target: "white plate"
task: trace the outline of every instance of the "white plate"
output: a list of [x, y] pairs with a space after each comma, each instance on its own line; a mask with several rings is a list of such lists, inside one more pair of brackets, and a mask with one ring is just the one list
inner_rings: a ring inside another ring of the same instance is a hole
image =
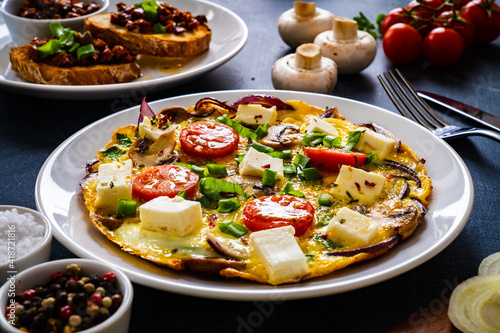
[[[178, 71], [171, 74], [158, 70], [153, 65], [141, 69], [142, 77], [132, 82], [117, 84], [77, 86], [46, 85], [31, 83], [24, 80], [11, 69], [9, 58], [9, 51], [13, 43], [4, 23], [0, 25], [0, 88], [33, 96], [58, 99], [87, 99], [90, 95], [93, 99], [116, 98], [125, 94], [134, 96], [134, 91], [141, 95], [162, 89], [166, 89], [182, 84], [214, 69], [228, 61], [242, 49], [248, 39], [248, 29], [243, 20], [233, 12], [219, 5], [199, 0], [172, 0], [167, 2], [183, 11], [189, 11], [195, 15], [204, 14], [207, 18], [208, 24], [212, 31], [212, 38], [209, 50], [195, 57]], [[110, 1], [109, 12], [116, 11], [116, 1]], [[132, 0], [124, 1], [133, 5]]]
[[126, 273], [132, 281], [147, 286], [172, 292], [202, 297], [235, 300], [274, 300], [295, 299], [339, 293], [378, 283], [403, 273], [423, 263], [439, 253], [455, 239], [464, 227], [471, 213], [474, 197], [472, 179], [464, 162], [449, 145], [423, 128], [408, 120], [383, 109], [356, 101], [324, 95], [286, 91], [259, 91], [242, 90], [213, 92], [189, 95], [152, 102], [151, 106], [155, 113], [168, 106], [191, 106], [203, 97], [208, 96], [231, 102], [249, 94], [258, 93], [273, 95], [285, 100], [302, 100], [322, 108], [336, 105], [340, 113], [352, 122], [363, 122], [372, 121], [383, 126], [415, 150], [418, 156], [426, 160], [426, 166], [433, 183], [433, 194], [426, 219], [413, 236], [399, 244], [390, 252], [374, 260], [347, 268], [333, 274], [294, 285], [286, 285], [274, 287], [234, 280], [215, 279], [204, 279], [192, 274], [182, 273], [160, 268], [144, 260], [125, 253], [99, 233], [89, 220], [83, 201], [78, 183], [85, 175], [84, 167], [86, 162], [95, 157], [96, 152], [109, 141], [114, 128], [136, 122], [138, 117], [138, 107], [110, 115], [80, 130], [64, 142], [48, 157], [37, 178], [35, 194], [37, 207], [52, 222], [54, 236], [71, 251], [81, 257], [96, 259], [116, 265]]

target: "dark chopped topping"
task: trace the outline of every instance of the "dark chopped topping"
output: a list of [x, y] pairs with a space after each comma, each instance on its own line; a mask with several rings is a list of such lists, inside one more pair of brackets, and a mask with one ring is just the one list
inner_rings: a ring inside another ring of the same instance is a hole
[[[167, 33], [180, 34], [192, 31], [196, 29], [201, 25], [206, 25], [208, 19], [203, 15], [194, 16], [189, 12], [183, 12], [178, 9], [163, 2], [155, 2], [159, 7], [153, 8], [150, 1], [147, 5], [147, 9], [143, 3], [133, 6], [129, 6], [122, 2], [117, 4], [117, 12], [111, 14], [110, 23], [123, 27], [130, 31], [138, 30], [141, 33]], [[152, 9], [155, 14], [150, 14]]]
[[97, 11], [102, 7], [94, 2], [84, 2], [73, 0], [26, 0], [20, 9], [19, 16], [34, 19], [49, 19], [72, 18], [89, 14]]

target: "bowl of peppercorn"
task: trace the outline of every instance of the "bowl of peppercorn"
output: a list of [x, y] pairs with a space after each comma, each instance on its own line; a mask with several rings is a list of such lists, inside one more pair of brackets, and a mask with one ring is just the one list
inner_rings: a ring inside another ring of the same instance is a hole
[[99, 14], [107, 11], [109, 4], [109, 0], [4, 0], [0, 6], [0, 10], [10, 34], [14, 44], [18, 46], [27, 44], [34, 37], [40, 39], [53, 37], [50, 28], [50, 23], [55, 22], [60, 22], [64, 28], [69, 28], [79, 32], [83, 32], [85, 18], [89, 16]]
[[14, 278], [7, 281], [0, 290], [0, 305], [4, 310], [4, 316], [0, 316], [0, 331], [16, 333], [21, 331], [30, 332], [83, 332], [87, 333], [106, 332], [128, 332], [133, 296], [133, 287], [126, 275], [114, 267], [97, 261], [85, 259], [66, 259], [48, 262], [35, 266], [20, 273]]

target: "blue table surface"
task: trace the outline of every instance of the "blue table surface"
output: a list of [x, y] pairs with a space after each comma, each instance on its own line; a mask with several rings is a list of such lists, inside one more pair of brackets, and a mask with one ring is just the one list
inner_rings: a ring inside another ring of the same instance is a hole
[[[444, 311], [440, 300], [447, 297], [456, 284], [477, 274], [477, 267], [484, 257], [500, 250], [499, 190], [500, 186], [499, 143], [476, 136], [448, 142], [463, 159], [472, 176], [475, 194], [473, 211], [463, 231], [447, 248], [422, 265], [387, 281], [349, 292], [316, 298], [279, 302], [245, 302], [204, 299], [166, 292], [134, 284], [135, 293], [130, 332], [152, 331], [195, 332], [266, 332], [289, 331], [381, 332], [402, 321], [424, 328]], [[116, 110], [116, 104], [122, 109], [139, 103], [143, 95], [135, 94], [117, 104], [115, 100], [93, 100], [91, 95], [86, 100], [72, 101], [38, 98], [0, 89], [0, 204], [24, 206], [35, 209], [34, 191], [36, 178], [43, 163], [53, 150], [76, 131]], [[243, 50], [227, 63], [195, 80], [172, 89], [146, 94], [149, 101], [191, 93], [219, 90], [242, 89], [272, 89], [270, 70], [275, 60], [293, 51], [280, 39], [277, 30], [277, 21], [280, 14], [293, 6], [293, 1], [278, 0], [268, 1], [262, 0], [244, 1], [218, 0], [215, 2], [233, 11], [243, 19], [249, 28], [249, 39]], [[500, 38], [493, 43], [468, 49], [457, 64], [448, 68], [433, 68], [421, 58], [411, 64], [399, 67], [416, 88], [448, 95], [500, 116]], [[375, 76], [396, 67], [384, 56], [379, 38], [377, 55], [373, 64], [359, 74], [340, 77], [332, 95], [366, 102], [398, 113]], [[405, 6], [407, 2], [398, 0], [386, 1], [378, 0], [336, 1], [318, 0], [316, 6], [331, 10], [337, 15], [351, 18], [362, 12], [370, 19], [397, 6]], [[54, 238], [51, 259], [76, 257]], [[423, 310], [430, 304], [430, 310]]]

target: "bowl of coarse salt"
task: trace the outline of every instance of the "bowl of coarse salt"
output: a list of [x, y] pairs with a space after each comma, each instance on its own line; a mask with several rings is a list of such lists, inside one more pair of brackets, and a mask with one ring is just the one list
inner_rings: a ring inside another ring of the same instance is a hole
[[50, 257], [52, 234], [51, 226], [47, 219], [40, 213], [35, 210], [23, 207], [16, 206], [0, 205], [0, 285], [13, 278], [23, 270], [43, 262], [49, 261]]

